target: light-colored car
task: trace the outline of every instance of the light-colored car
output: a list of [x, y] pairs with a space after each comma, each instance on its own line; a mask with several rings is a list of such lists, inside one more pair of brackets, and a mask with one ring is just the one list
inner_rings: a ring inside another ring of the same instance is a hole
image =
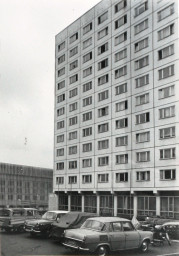
[[134, 249], [139, 248], [142, 252], [146, 252], [150, 243], [153, 239], [153, 235], [151, 231], [146, 231], [136, 230], [130, 220], [122, 218], [116, 217], [93, 217], [95, 218], [90, 218], [86, 220], [84, 224], [78, 229], [70, 229], [65, 231], [63, 244], [64, 246], [73, 250], [84, 251], [91, 253], [95, 253], [98, 255], [103, 256], [107, 255], [111, 251], [116, 251], [128, 249]]

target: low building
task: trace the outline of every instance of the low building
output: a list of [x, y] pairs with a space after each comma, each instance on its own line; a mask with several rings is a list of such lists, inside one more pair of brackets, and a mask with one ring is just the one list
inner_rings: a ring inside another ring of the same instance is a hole
[[48, 207], [48, 197], [52, 190], [53, 171], [52, 169], [36, 167], [20, 165], [4, 163], [0, 163], [0, 207], [35, 207], [41, 210], [46, 210]]

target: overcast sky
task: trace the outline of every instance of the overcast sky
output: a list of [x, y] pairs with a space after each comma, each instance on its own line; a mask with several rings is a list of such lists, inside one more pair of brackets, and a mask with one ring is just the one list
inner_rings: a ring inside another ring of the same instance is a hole
[[0, 0], [0, 162], [28, 165], [51, 168], [53, 168], [53, 155], [54, 99], [54, 91], [55, 35], [65, 28], [89, 9], [99, 2], [99, 0]]

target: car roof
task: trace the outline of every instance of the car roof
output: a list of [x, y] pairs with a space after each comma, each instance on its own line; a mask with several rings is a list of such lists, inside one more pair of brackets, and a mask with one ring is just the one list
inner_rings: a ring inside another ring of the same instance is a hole
[[68, 213], [68, 211], [60, 210], [50, 210], [46, 212], [60, 213]]
[[175, 221], [177, 222], [167, 222], [163, 224], [163, 226], [170, 225], [179, 225], [179, 221]]
[[87, 220], [94, 220], [102, 222], [109, 222], [124, 221], [131, 221], [128, 219], [117, 217], [91, 217]]

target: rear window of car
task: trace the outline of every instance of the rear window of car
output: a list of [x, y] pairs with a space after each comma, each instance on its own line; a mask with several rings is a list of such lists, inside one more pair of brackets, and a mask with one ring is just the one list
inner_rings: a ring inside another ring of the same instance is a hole
[[0, 217], [9, 217], [10, 215], [10, 211], [8, 210], [2, 210], [4, 209], [0, 210]]
[[123, 227], [123, 231], [133, 231], [134, 229], [134, 228], [131, 223], [132, 222], [122, 222]]
[[25, 215], [25, 211], [22, 209], [23, 210], [19, 209], [21, 210], [13, 210], [12, 215], [13, 216], [24, 216]]
[[114, 222], [113, 224], [112, 222], [113, 231], [115, 232], [122, 231], [122, 226], [120, 222]]

